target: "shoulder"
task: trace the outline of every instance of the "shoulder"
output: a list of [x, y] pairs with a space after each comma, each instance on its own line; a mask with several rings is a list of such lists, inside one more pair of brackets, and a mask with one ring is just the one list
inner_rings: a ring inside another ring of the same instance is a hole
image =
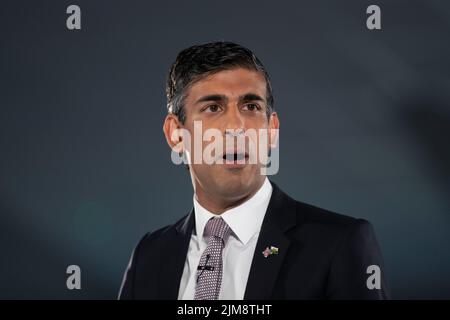
[[305, 224], [320, 226], [328, 228], [344, 230], [356, 228], [366, 228], [370, 226], [370, 222], [364, 219], [354, 217], [322, 208], [306, 203], [294, 200], [295, 204], [297, 219], [300, 220]]
[[299, 222], [291, 234], [291, 238], [296, 240], [311, 250], [320, 252], [325, 256], [329, 257], [333, 262], [333, 266], [347, 266], [355, 264], [355, 269], [373, 264], [382, 265], [381, 254], [374, 229], [369, 221], [364, 219], [356, 218], [342, 214], [297, 201], [295, 201], [296, 215]]
[[[293, 248], [292, 265], [296, 266], [312, 260], [316, 270], [322, 266], [327, 280], [326, 287], [326, 294], [327, 298], [346, 299], [383, 299], [389, 297], [389, 288], [385, 276], [383, 260], [373, 227], [369, 221], [335, 212], [309, 204], [295, 200], [284, 194], [282, 195], [284, 212], [291, 211], [296, 220], [295, 227], [289, 230], [287, 235], [291, 242]], [[369, 274], [369, 267], [377, 266], [381, 276], [379, 281], [381, 290], [368, 290], [367, 281]]]
[[296, 211], [297, 219], [301, 221], [301, 225], [303, 230], [310, 234], [311, 237], [320, 237], [324, 240], [331, 241], [337, 246], [341, 245], [344, 243], [357, 243], [361, 241], [365, 242], [375, 238], [375, 233], [372, 224], [365, 219], [353, 217], [321, 208], [308, 204], [296, 201]]
[[371, 237], [374, 233], [373, 228], [370, 222], [364, 219], [354, 217], [323, 208], [307, 203], [296, 200], [285, 193], [276, 186], [276, 197], [282, 204], [283, 211], [293, 211], [296, 222], [296, 227], [290, 232], [294, 237], [322, 242], [333, 243], [337, 244], [348, 238], [352, 238]]
[[173, 240], [177, 233], [180, 228], [188, 222], [189, 218], [189, 213], [173, 224], [167, 225], [156, 230], [147, 233], [143, 235], [136, 246], [135, 250], [136, 252], [141, 251], [145, 251], [147, 252], [152, 249], [156, 249], [165, 245], [169, 241]]
[[275, 204], [275, 207], [284, 212], [294, 212], [296, 219], [297, 225], [306, 225], [334, 229], [347, 229], [356, 226], [370, 224], [369, 222], [363, 219], [360, 219], [326, 209], [304, 202], [299, 201], [293, 198], [278, 187], [275, 183], [271, 182], [273, 187], [272, 200]]
[[190, 225], [189, 222], [192, 221], [190, 213], [175, 223], [170, 225], [165, 226], [154, 231], [146, 233], [141, 238], [135, 246], [127, 269], [126, 279], [134, 279], [134, 274], [145, 274], [145, 270], [151, 270], [154, 266], [154, 261], [159, 261], [162, 257], [166, 257], [168, 248], [172, 248], [180, 241], [179, 233], [183, 232], [184, 236], [188, 234]]

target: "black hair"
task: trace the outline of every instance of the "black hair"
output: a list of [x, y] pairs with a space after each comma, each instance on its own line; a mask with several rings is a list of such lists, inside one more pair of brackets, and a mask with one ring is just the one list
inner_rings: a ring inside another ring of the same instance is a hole
[[166, 84], [167, 106], [169, 112], [177, 116], [181, 123], [185, 122], [184, 100], [189, 86], [201, 79], [216, 72], [238, 68], [244, 68], [263, 73], [266, 83], [267, 118], [269, 118], [273, 110], [274, 101], [272, 91], [269, 75], [261, 62], [252, 51], [240, 45], [230, 42], [219, 41], [199, 45], [195, 45], [185, 49], [180, 52], [170, 69]]

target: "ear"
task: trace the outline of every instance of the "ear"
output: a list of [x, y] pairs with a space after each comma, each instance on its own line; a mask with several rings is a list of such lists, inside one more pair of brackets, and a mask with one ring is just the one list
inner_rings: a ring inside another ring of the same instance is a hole
[[178, 119], [178, 117], [173, 114], [168, 114], [165, 119], [163, 126], [163, 131], [167, 142], [169, 146], [174, 152], [181, 153], [184, 151], [183, 140], [182, 134], [181, 125]]
[[272, 112], [272, 113], [269, 120], [269, 127], [268, 125], [269, 131], [269, 144], [272, 149], [276, 147], [278, 143], [278, 139], [279, 135], [278, 133], [280, 124], [278, 116], [276, 112]]

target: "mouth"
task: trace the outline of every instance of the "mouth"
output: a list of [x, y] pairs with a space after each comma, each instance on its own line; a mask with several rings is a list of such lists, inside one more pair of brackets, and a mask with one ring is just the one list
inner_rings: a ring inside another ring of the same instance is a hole
[[232, 151], [228, 151], [230, 152], [227, 152], [222, 155], [223, 163], [222, 165], [227, 169], [240, 169], [246, 166], [248, 163], [249, 156], [247, 152]]
[[247, 152], [228, 152], [224, 154], [223, 155], [223, 160], [225, 160], [227, 162], [236, 162], [238, 161], [243, 162], [247, 162], [247, 161], [249, 157]]

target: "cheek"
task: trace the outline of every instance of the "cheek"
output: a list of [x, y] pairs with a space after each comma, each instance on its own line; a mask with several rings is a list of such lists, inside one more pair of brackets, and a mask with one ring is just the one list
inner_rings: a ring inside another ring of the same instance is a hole
[[254, 126], [251, 130], [255, 130], [253, 131], [257, 133], [256, 134], [249, 136], [250, 140], [257, 145], [258, 149], [262, 148], [266, 149], [270, 142], [270, 129], [269, 129], [267, 121], [266, 121], [262, 123], [258, 123], [258, 126]]
[[266, 114], [260, 113], [257, 115], [255, 115], [247, 118], [245, 122], [247, 128], [258, 129], [267, 129], [269, 125]]

